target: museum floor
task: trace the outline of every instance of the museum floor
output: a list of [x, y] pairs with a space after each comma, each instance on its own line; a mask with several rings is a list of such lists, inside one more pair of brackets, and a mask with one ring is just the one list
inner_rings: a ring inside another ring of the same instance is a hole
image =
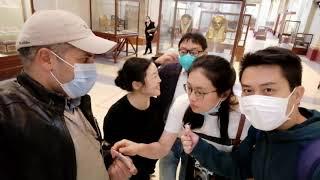
[[[98, 57], [96, 63], [97, 61], [98, 73], [98, 80], [94, 87], [90, 92], [90, 94], [92, 97], [93, 110], [95, 115], [99, 122], [100, 126], [102, 130], [103, 119], [111, 105], [124, 95], [127, 93], [114, 85], [114, 78], [116, 77], [118, 69], [121, 67], [126, 58], [121, 59], [116, 64], [110, 59], [102, 57]], [[301, 106], [314, 109], [320, 110], [320, 90], [317, 90], [317, 87], [320, 80], [320, 64], [313, 62], [309, 61], [306, 57], [302, 56], [303, 64], [303, 79], [302, 83], [305, 88], [305, 95], [301, 104]], [[246, 52], [250, 52], [270, 46], [277, 45], [277, 40], [269, 33], [266, 41], [254, 39], [252, 33], [249, 33], [246, 48]], [[144, 48], [145, 47], [141, 46], [138, 56], [147, 58], [153, 56], [151, 55], [143, 56]], [[153, 178], [154, 180], [158, 179], [157, 167], [155, 175]], [[235, 91], [239, 90], [240, 86], [238, 82], [235, 87]], [[235, 62], [234, 65], [237, 71], [239, 63]]]

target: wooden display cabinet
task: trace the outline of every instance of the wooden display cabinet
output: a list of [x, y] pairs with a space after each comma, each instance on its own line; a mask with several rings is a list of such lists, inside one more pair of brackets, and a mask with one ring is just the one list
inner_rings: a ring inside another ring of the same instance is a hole
[[[112, 56], [115, 64], [121, 52], [125, 52], [127, 57], [129, 54], [133, 54], [137, 56], [138, 50], [139, 24], [140, 4], [139, 0], [90, 0], [90, 10], [91, 28], [96, 35], [103, 38], [113, 41], [117, 42], [116, 46], [112, 52]], [[133, 51], [129, 51], [129, 47], [131, 47]]]
[[0, 80], [3, 80], [15, 77], [21, 70], [22, 69], [22, 65], [20, 60], [18, 56], [19, 55], [1, 55], [0, 53]]

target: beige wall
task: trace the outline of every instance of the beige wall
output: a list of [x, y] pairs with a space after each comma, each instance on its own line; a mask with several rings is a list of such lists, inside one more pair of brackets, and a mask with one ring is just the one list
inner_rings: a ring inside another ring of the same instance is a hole
[[22, 5], [20, 0], [12, 0], [10, 1], [6, 1], [0, 2], [0, 29], [14, 28], [19, 29], [20, 29], [24, 21], [23, 14]]
[[315, 46], [317, 43], [319, 46], [320, 37], [320, 33], [319, 29], [320, 25], [320, 8], [318, 7], [317, 7], [315, 12], [314, 13], [310, 27], [309, 31], [307, 32], [313, 34], [314, 34], [313, 43], [312, 41], [312, 46]]
[[89, 25], [90, 25], [90, 10], [89, 8], [90, 0], [34, 0], [34, 7], [37, 12], [37, 10], [52, 9], [61, 9], [66, 10], [78, 15]]

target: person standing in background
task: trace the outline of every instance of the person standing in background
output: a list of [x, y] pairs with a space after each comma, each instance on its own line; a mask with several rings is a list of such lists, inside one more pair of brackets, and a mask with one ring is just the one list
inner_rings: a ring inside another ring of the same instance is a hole
[[149, 16], [146, 16], [145, 24], [145, 28], [146, 44], [146, 48], [144, 54], [145, 55], [147, 54], [148, 48], [149, 50], [149, 54], [153, 53], [152, 52], [152, 41], [154, 37], [155, 30], [156, 30], [154, 22], [152, 21], [151, 20]]

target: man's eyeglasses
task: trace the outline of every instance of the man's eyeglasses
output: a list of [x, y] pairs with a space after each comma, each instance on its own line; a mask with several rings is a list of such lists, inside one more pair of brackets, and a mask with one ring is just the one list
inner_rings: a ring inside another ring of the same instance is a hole
[[179, 54], [182, 55], [191, 54], [189, 55], [197, 56], [204, 51], [193, 50], [179, 49]]
[[193, 93], [191, 92], [193, 92], [196, 98], [203, 99], [205, 95], [209, 94], [210, 93], [216, 92], [216, 90], [208, 92], [202, 92], [198, 90], [196, 90], [191, 87], [187, 84], [185, 84], [183, 85], [184, 89], [189, 96]]

